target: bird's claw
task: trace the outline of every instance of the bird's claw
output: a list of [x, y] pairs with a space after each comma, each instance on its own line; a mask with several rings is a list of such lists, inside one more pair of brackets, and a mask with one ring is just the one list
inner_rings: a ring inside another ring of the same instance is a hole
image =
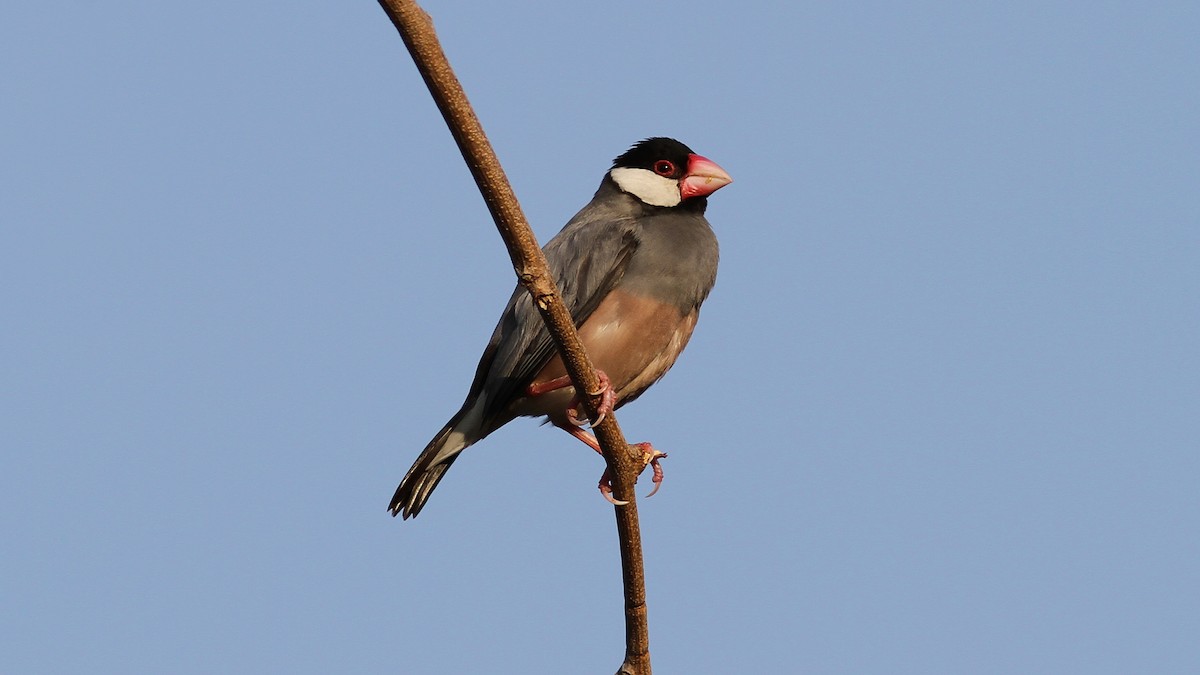
[[593, 422], [586, 417], [579, 417], [579, 409], [581, 405], [581, 398], [577, 395], [572, 399], [566, 412], [567, 419], [578, 428], [587, 423], [594, 428], [601, 423], [614, 408], [616, 397], [608, 376], [602, 370], [595, 370], [599, 382], [600, 388], [598, 392], [588, 392], [589, 397], [600, 397], [600, 401], [597, 406], [597, 417]]
[[659, 460], [667, 457], [667, 454], [656, 449], [650, 443], [642, 442], [633, 445], [640, 449], [642, 454], [643, 471], [647, 465], [652, 467], [652, 481], [654, 484], [653, 490], [644, 497], [648, 498], [657, 493], [661, 486], [664, 478], [664, 472], [660, 464]]
[[666, 457], [666, 453], [659, 453], [660, 456], [654, 458], [649, 462], [653, 470], [652, 481], [654, 485], [653, 489], [644, 497], [648, 498], [653, 496], [657, 493], [661, 486], [664, 478], [664, 472], [658, 460]]
[[[648, 442], [630, 444], [630, 448], [636, 448], [640, 451], [643, 471], [648, 466], [652, 468], [652, 481], [655, 487], [646, 495], [647, 499], [657, 493], [661, 486], [664, 478], [664, 472], [660, 464], [660, 460], [666, 458], [667, 454], [656, 449]], [[628, 501], [618, 500], [613, 497], [612, 475], [607, 469], [601, 477], [598, 486], [603, 497], [612, 504], [619, 506], [627, 505]]]
[[602, 495], [607, 501], [615, 506], [623, 506], [628, 505], [629, 501], [618, 500], [613, 497], [613, 489], [611, 483], [611, 478], [609, 472], [605, 471], [600, 480], [598, 486]]
[[577, 415], [577, 411], [576, 407], [571, 407], [566, 410], [566, 415], [569, 422], [576, 427], [582, 427], [586, 425], [588, 421], [586, 417], [581, 418]]

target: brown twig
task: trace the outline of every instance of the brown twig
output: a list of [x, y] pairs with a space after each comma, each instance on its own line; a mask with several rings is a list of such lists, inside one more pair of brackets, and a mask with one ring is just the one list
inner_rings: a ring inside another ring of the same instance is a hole
[[[577, 335], [573, 321], [561, 298], [544, 256], [478, 120], [439, 43], [430, 17], [412, 0], [378, 0], [396, 26], [459, 147], [506, 244], [519, 282], [528, 290], [547, 325], [577, 392], [598, 392], [601, 384]], [[626, 656], [617, 675], [651, 675], [641, 539], [634, 488], [637, 476], [644, 467], [642, 452], [627, 445], [614, 415], [609, 414], [595, 430], [613, 479], [614, 497], [629, 504], [615, 508], [623, 572], [626, 624]], [[599, 395], [583, 396], [587, 414], [595, 419]]]

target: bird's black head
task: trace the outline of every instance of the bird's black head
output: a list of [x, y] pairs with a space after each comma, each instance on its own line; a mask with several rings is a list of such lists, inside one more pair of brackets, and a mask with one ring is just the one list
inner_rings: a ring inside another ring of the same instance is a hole
[[681, 178], [686, 171], [689, 159], [694, 153], [688, 146], [674, 139], [665, 137], [654, 137], [641, 141], [613, 160], [613, 168], [630, 168], [651, 170], [658, 175], [674, 179]]
[[651, 207], [680, 208], [703, 212], [708, 195], [732, 181], [728, 174], [712, 161], [694, 153], [683, 143], [671, 138], [657, 137], [643, 140], [615, 159], [608, 175], [619, 189]]

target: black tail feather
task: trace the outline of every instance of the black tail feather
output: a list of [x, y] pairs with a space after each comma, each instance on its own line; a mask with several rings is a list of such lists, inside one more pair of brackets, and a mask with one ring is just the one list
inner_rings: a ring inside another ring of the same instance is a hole
[[400, 483], [387, 509], [393, 516], [402, 515], [403, 519], [414, 517], [421, 511], [432, 492], [461, 451], [454, 453], [435, 463], [435, 459], [443, 449], [448, 437], [461, 417], [457, 414], [430, 442], [419, 456]]

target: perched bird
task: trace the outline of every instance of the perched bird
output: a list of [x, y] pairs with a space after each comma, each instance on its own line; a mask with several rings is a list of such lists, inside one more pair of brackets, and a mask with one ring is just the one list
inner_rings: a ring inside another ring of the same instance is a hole
[[[718, 260], [718, 243], [704, 215], [709, 194], [733, 181], [723, 169], [672, 138], [651, 138], [638, 143], [614, 160], [593, 198], [543, 249], [565, 304], [606, 390], [599, 416], [634, 399], [665, 374], [686, 346], [697, 320], [699, 308], [714, 285]], [[392, 515], [417, 516], [449, 467], [462, 451], [518, 416], [548, 416], [548, 420], [599, 451], [597, 439], [579, 427], [578, 399], [549, 335], [528, 293], [518, 284], [484, 352], [464, 404], [420, 454], [400, 484], [388, 508]]]

